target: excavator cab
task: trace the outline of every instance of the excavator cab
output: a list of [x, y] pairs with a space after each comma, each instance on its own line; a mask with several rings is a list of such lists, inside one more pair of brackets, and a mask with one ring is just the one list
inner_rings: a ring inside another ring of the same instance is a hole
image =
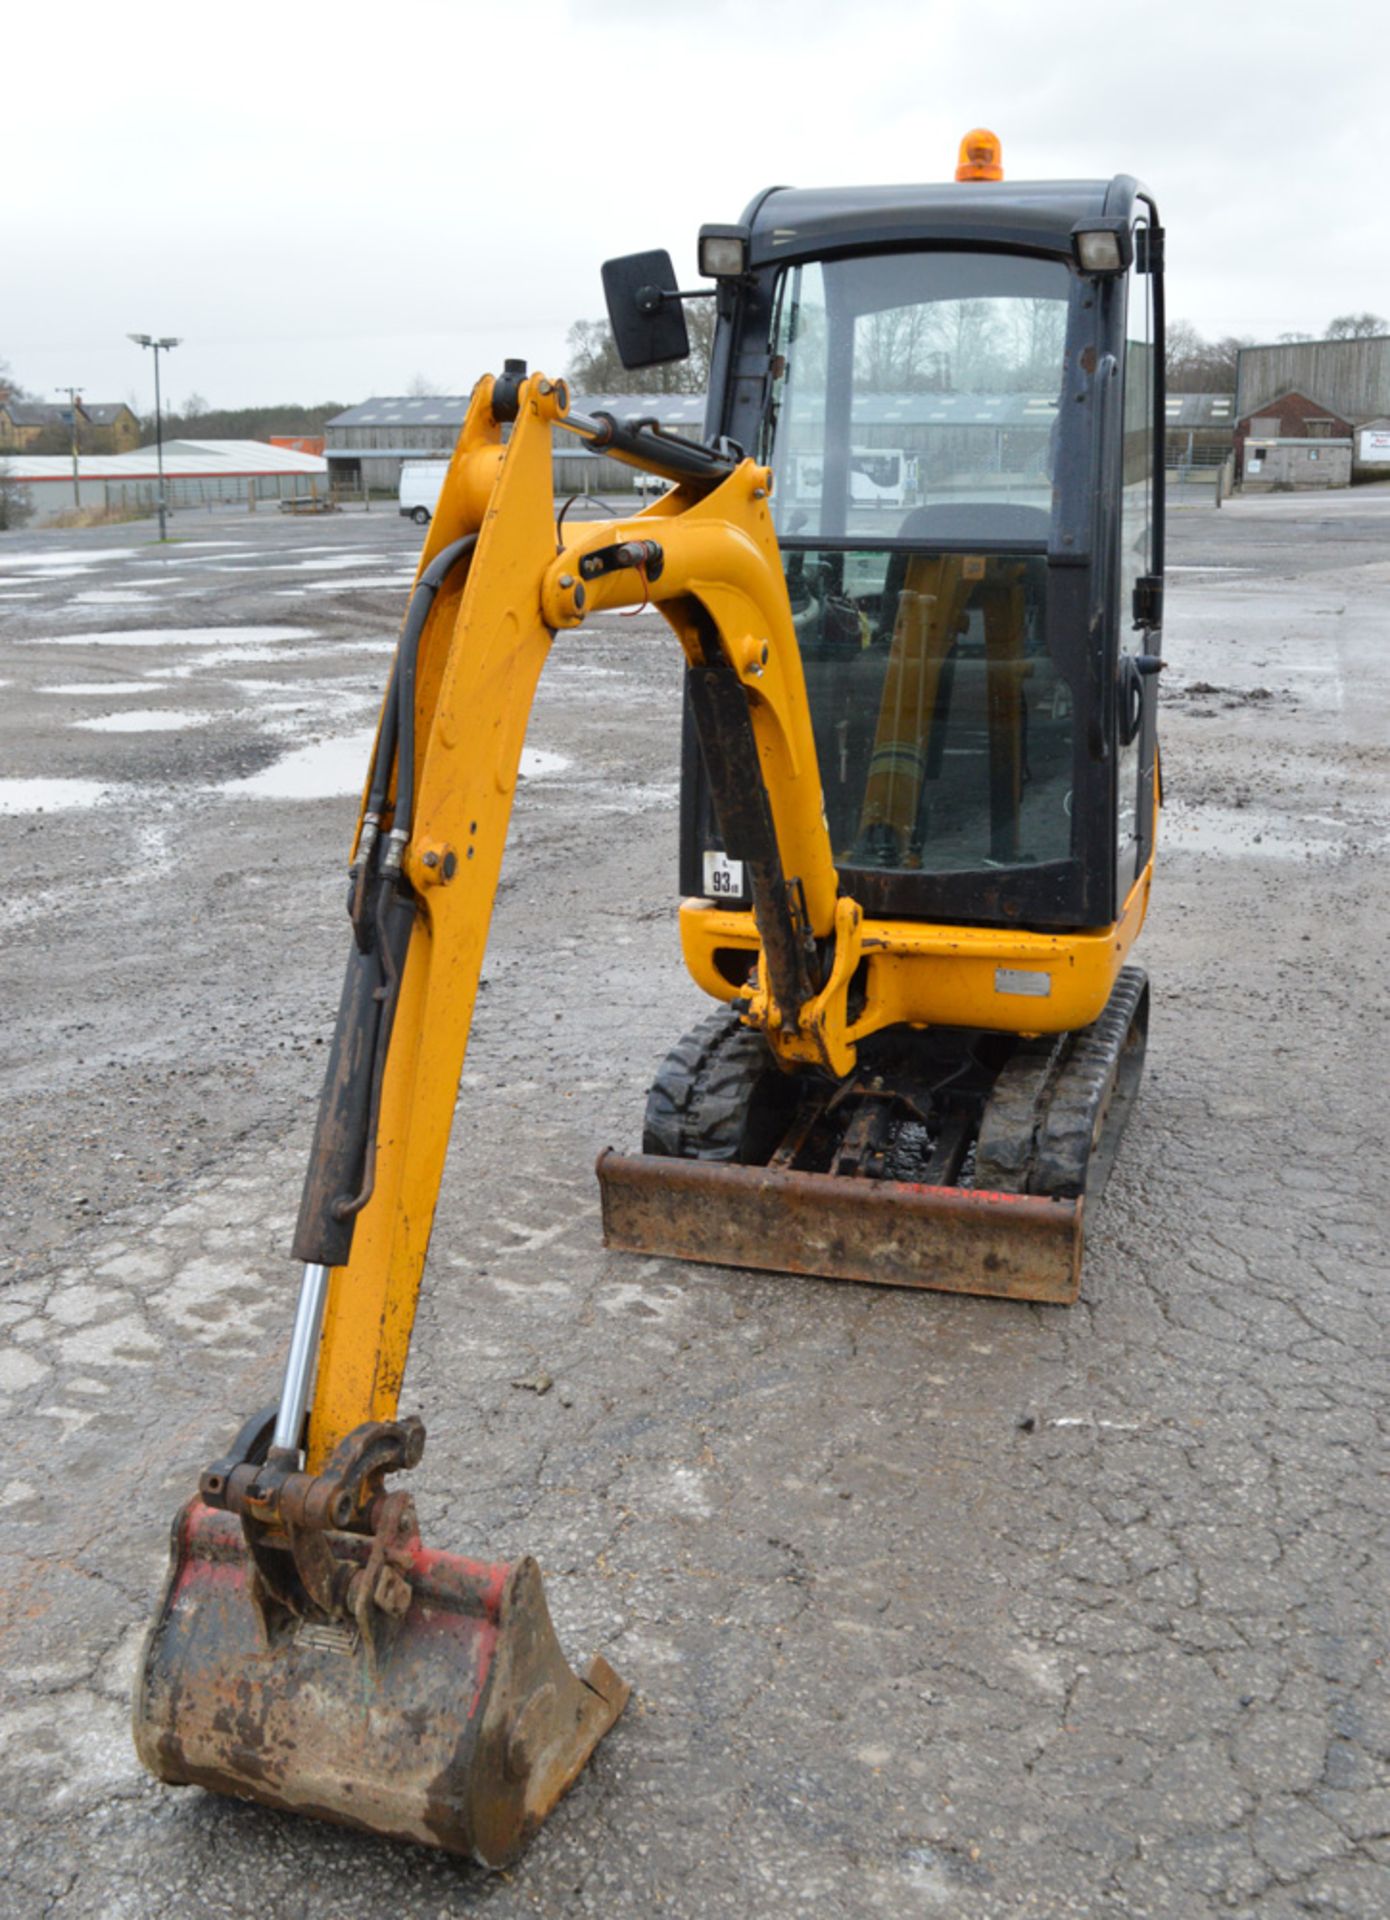
[[[701, 234], [719, 305], [705, 437], [747, 449], [772, 472], [771, 507], [804, 674], [838, 890], [870, 925], [850, 990], [855, 1071], [780, 1087], [740, 1024], [758, 951], [748, 858], [703, 740], [698, 701], [686, 701], [679, 875], [684, 953], [696, 981], [733, 1010], [685, 1037], [660, 1070], [648, 1104], [644, 1156], [600, 1162], [610, 1238], [616, 1245], [857, 1278], [1071, 1298], [1078, 1282], [1082, 1197], [1097, 1198], [1142, 1061], [1148, 988], [1123, 962], [1148, 902], [1157, 805], [1156, 683], [1163, 572], [1163, 257], [1154, 200], [1134, 181], [1005, 184], [991, 135], [963, 145], [961, 177], [943, 186], [764, 192], [734, 225]], [[1051, 1242], [981, 1273], [979, 1244], [961, 1228], [961, 1205], [992, 1243], [1002, 1194], [1042, 1199]], [[636, 276], [619, 261], [607, 270], [614, 330], [641, 355], [622, 310], [651, 295], [660, 255], [645, 255]], [[874, 1222], [855, 1232], [850, 1193], [824, 1176], [854, 1172]], [[1078, 1053], [1106, 1070], [1084, 1096], [1065, 1084]], [[887, 1203], [899, 1226], [886, 1259], [879, 1215]], [[1051, 1150], [1060, 1133], [1073, 1143], [1064, 1165]]]
[[[701, 235], [719, 310], [705, 439], [575, 409], [566, 386], [513, 361], [478, 382], [424, 542], [370, 756], [348, 865], [346, 971], [291, 1252], [303, 1272], [276, 1404], [247, 1413], [174, 1522], [167, 1581], [140, 1662], [133, 1716], [137, 1750], [154, 1775], [446, 1849], [498, 1868], [513, 1860], [623, 1711], [629, 1688], [600, 1654], [579, 1676], [561, 1653], [535, 1560], [475, 1561], [424, 1545], [411, 1495], [386, 1483], [419, 1464], [426, 1431], [398, 1407], [531, 705], [552, 639], [607, 608], [656, 606], [686, 660], [680, 933], [687, 967], [718, 1009], [670, 1052], [648, 1093], [641, 1154], [600, 1156], [605, 1235], [612, 1246], [851, 1279], [1065, 1302], [1076, 1294], [1084, 1208], [1102, 1187], [1142, 1063], [1148, 984], [1127, 961], [1148, 903], [1157, 792], [1154, 695], [1162, 576], [1162, 240], [1152, 199], [1133, 181], [1006, 186], [993, 137], [976, 130], [952, 186], [762, 194], [739, 223]], [[644, 254], [604, 269], [614, 326], [628, 365], [657, 364], [685, 351], [684, 299], [664, 254]], [[554, 446], [563, 433], [671, 485], [625, 518], [571, 523], [556, 512]]]
[[[745, 443], [774, 471], [772, 506], [807, 678], [830, 831], [842, 883], [870, 912], [909, 919], [1064, 930], [1114, 922], [1152, 852], [1156, 702], [1146, 695], [1145, 638], [1158, 624], [1163, 535], [1161, 281], [1151, 201], [1123, 177], [1104, 185], [968, 186], [762, 195], [748, 211], [748, 271], [720, 285], [721, 325], [707, 431]], [[727, 870], [693, 731], [686, 738], [681, 890], [742, 901]], [[1099, 239], [1114, 247], [1111, 271], [1082, 266]]]

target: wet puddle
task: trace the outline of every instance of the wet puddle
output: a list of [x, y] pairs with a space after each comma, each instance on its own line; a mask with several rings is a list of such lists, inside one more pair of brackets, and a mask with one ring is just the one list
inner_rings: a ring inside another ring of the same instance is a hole
[[[219, 791], [227, 795], [279, 800], [307, 800], [361, 794], [376, 730], [365, 729], [290, 751], [272, 765], [247, 778], [223, 784]], [[522, 778], [539, 778], [559, 773], [570, 765], [565, 755], [526, 747], [522, 753], [521, 772]]]
[[391, 555], [379, 552], [367, 552], [359, 554], [337, 554], [327, 558], [294, 560], [272, 560], [255, 558], [239, 564], [212, 564], [208, 571], [246, 576], [267, 572], [299, 571], [304, 572], [340, 572], [371, 565], [378, 565], [390, 561]]
[[522, 752], [519, 775], [523, 778], [542, 778], [560, 773], [567, 769], [570, 764], [568, 757], [555, 752], [527, 747]]
[[1194, 805], [1171, 799], [1164, 804], [1159, 831], [1160, 858], [1165, 850], [1186, 851], [1217, 858], [1256, 858], [1284, 860], [1336, 859], [1344, 852], [1344, 841], [1318, 830], [1306, 819], [1259, 810], [1216, 805]]
[[[283, 646], [244, 646], [210, 649], [198, 653], [176, 667], [151, 668], [148, 678], [153, 681], [184, 680], [199, 674], [217, 675], [223, 668], [239, 672], [248, 665], [271, 664], [289, 664], [323, 659], [316, 649]], [[363, 653], [373, 655], [392, 655], [395, 651], [395, 642], [387, 640], [342, 642], [335, 645], [334, 654]]]
[[224, 784], [219, 790], [226, 795], [279, 800], [310, 800], [362, 792], [375, 730], [360, 730], [351, 734], [298, 748], [251, 776]]
[[77, 593], [69, 604], [74, 607], [112, 608], [146, 606], [156, 603], [158, 595], [136, 589], [104, 589], [96, 588]]
[[138, 550], [134, 548], [111, 548], [86, 552], [68, 551], [45, 553], [6, 555], [2, 564], [7, 573], [15, 569], [31, 569], [41, 574], [50, 571], [82, 570], [134, 556]]
[[102, 782], [79, 779], [14, 778], [0, 780], [0, 816], [92, 808], [110, 795], [113, 789]]
[[129, 709], [72, 722], [73, 727], [89, 731], [111, 733], [174, 732], [209, 724], [215, 716], [210, 714], [166, 709]]
[[62, 696], [119, 696], [148, 694], [150, 687], [146, 681], [118, 682], [94, 682], [39, 686], [34, 690], [40, 694]]
[[357, 591], [394, 590], [403, 593], [415, 575], [413, 570], [396, 575], [311, 581], [297, 587], [274, 589], [275, 597], [297, 598], [312, 593], [349, 593]]
[[40, 574], [30, 573], [10, 579], [0, 574], [0, 587], [32, 583], [36, 579], [41, 579], [46, 585], [50, 582], [84, 577], [89, 569], [80, 564], [64, 565], [46, 569]]
[[31, 637], [23, 643], [32, 645], [161, 647], [183, 645], [219, 645], [223, 647], [239, 647], [274, 641], [310, 639], [316, 630], [297, 626], [249, 626], [225, 627], [99, 630], [92, 632]]

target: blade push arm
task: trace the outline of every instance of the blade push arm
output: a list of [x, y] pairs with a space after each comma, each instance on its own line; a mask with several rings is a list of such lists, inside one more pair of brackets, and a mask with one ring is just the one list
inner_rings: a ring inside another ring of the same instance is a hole
[[[826, 1061], [821, 1002], [844, 972], [831, 949], [847, 903], [839, 903], [804, 683], [767, 497], [768, 474], [751, 462], [687, 483], [626, 523], [586, 524], [581, 536], [556, 553], [551, 438], [568, 400], [563, 387], [535, 376], [511, 386], [484, 380], [475, 393], [422, 556], [421, 575], [464, 542], [467, 560], [441, 575], [411, 659], [413, 740], [409, 792], [398, 791], [406, 764], [400, 715], [384, 806], [367, 794], [355, 849], [355, 899], [389, 880], [401, 910], [381, 923], [379, 990], [361, 986], [361, 930], [345, 996], [315, 1152], [316, 1169], [333, 1144], [330, 1108], [371, 1114], [358, 1192], [350, 1179], [320, 1177], [301, 1214], [297, 1253], [329, 1269], [305, 1464], [316, 1473], [352, 1429], [395, 1413], [449, 1135], [530, 708], [554, 630], [578, 626], [592, 610], [650, 601], [660, 607], [684, 648], [730, 844], [747, 848], [764, 954], [752, 1014], [786, 1058]], [[389, 700], [377, 756], [377, 785], [392, 711]], [[500, 423], [515, 409], [511, 438], [503, 449]], [[374, 1038], [343, 1024], [375, 1020]]]

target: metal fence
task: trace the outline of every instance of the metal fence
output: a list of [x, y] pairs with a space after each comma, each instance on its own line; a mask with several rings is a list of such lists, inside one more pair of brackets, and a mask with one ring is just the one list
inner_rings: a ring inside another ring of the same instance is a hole
[[[1217, 461], [1203, 458], [1167, 464], [1165, 471], [1165, 493], [1168, 508], [1178, 510], [1203, 507], [1217, 507], [1232, 493], [1234, 458], [1228, 451]], [[1197, 453], [1205, 454], [1207, 450], [1198, 448]]]
[[[166, 475], [165, 494], [168, 509], [174, 510], [219, 504], [244, 505], [253, 510], [256, 503], [291, 498], [310, 498], [328, 494], [329, 484], [326, 476], [286, 473], [251, 475], [229, 473], [193, 476]], [[112, 510], [157, 510], [158, 482], [153, 477], [126, 480], [105, 481], [105, 505]]]

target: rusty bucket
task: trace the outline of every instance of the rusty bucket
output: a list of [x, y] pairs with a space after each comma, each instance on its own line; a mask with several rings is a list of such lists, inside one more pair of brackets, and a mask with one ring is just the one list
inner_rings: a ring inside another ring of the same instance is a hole
[[[168, 1580], [142, 1656], [134, 1709], [135, 1744], [146, 1767], [166, 1783], [194, 1785], [472, 1857], [490, 1869], [513, 1861], [623, 1710], [630, 1688], [597, 1656], [582, 1680], [569, 1669], [553, 1630], [535, 1560], [486, 1564], [424, 1548], [412, 1524], [391, 1558], [402, 1574], [394, 1606], [358, 1620], [314, 1620], [276, 1606], [236, 1518], [194, 1499], [174, 1522]], [[341, 1564], [370, 1569], [371, 1537], [330, 1532], [326, 1544]]]

